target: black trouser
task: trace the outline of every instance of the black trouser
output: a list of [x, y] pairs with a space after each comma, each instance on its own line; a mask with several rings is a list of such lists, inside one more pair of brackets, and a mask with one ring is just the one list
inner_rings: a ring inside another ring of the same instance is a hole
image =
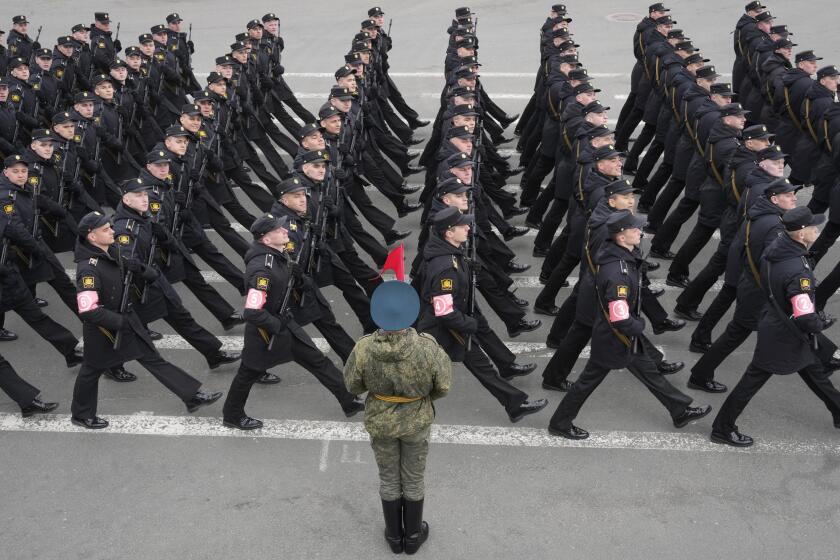
[[313, 123], [319, 120], [305, 108], [302, 105], [294, 95], [287, 92], [287, 94], [282, 96], [282, 102], [286, 105], [305, 123]]
[[503, 323], [509, 326], [517, 324], [526, 315], [523, 310], [512, 302], [511, 295], [506, 289], [499, 285], [494, 276], [487, 270], [482, 267], [477, 274], [477, 287], [493, 311], [501, 318]]
[[558, 385], [567, 379], [575, 363], [585, 348], [591, 337], [592, 327], [574, 320], [552, 357], [543, 372], [542, 377], [545, 382], [554, 385]]
[[182, 282], [196, 297], [214, 316], [218, 321], [223, 322], [230, 318], [235, 312], [234, 308], [211, 286], [206, 281], [198, 268], [185, 260], [184, 263], [185, 277]]
[[[720, 276], [726, 271], [727, 253], [716, 250], [706, 265], [695, 278], [691, 281], [686, 289], [677, 297], [676, 302], [680, 306], [685, 308], [694, 309], [698, 307], [706, 293], [712, 288]], [[678, 258], [683, 249], [681, 247]]]
[[245, 228], [250, 229], [251, 226], [256, 219], [256, 217], [243, 207], [235, 194], [231, 192], [231, 200], [230, 200], [222, 205], [231, 215], [235, 220]]
[[4, 357], [0, 356], [0, 389], [5, 393], [22, 408], [29, 406], [41, 391], [27, 382], [19, 376], [15, 370], [11, 365]]
[[[531, 168], [527, 178], [527, 182], [522, 185], [522, 190], [520, 196], [523, 205], [527, 205], [534, 202], [540, 193], [540, 189], [542, 182], [555, 167], [555, 158], [539, 152], [537, 156], [529, 166]], [[547, 187], [552, 190], [553, 184]]]
[[828, 300], [836, 291], [840, 286], [840, 263], [838, 263], [826, 277], [819, 283], [815, 292], [817, 310], [823, 310]]
[[656, 164], [664, 150], [664, 145], [659, 141], [655, 139], [650, 145], [642, 161], [639, 165], [634, 182], [634, 186], [643, 186], [646, 182]]
[[[65, 305], [76, 315], [78, 312], [76, 297], [76, 290], [75, 286], [68, 276], [64, 267], [52, 252], [50, 251], [45, 254], [45, 259], [49, 264], [53, 272], [53, 278], [47, 282], [56, 292]], [[35, 292], [34, 285], [29, 288], [34, 298]]]
[[568, 219], [569, 217], [569, 212], [567, 212], [567, 223], [556, 238], [552, 242], [548, 254], [544, 260], [541, 269], [541, 275], [550, 276], [552, 271], [560, 262], [567, 249], [570, 231]]
[[355, 342], [337, 321], [332, 311], [327, 310], [321, 318], [312, 322], [317, 330], [321, 333], [332, 348], [345, 364], [355, 345]]
[[474, 334], [470, 350], [466, 351], [463, 362], [465, 366], [474, 376], [504, 407], [510, 413], [515, 412], [520, 405], [527, 401], [527, 395], [500, 377], [487, 355], [482, 349], [479, 338]]
[[[690, 264], [705, 246], [712, 237], [713, 233], [717, 228], [713, 226], [708, 226], [697, 222], [694, 227], [678, 251], [669, 268], [669, 274], [681, 276], [688, 276]], [[725, 257], [723, 266], [725, 267]]]
[[277, 152], [267, 135], [261, 135], [251, 140], [254, 144], [260, 148], [262, 154], [280, 178], [286, 177], [289, 173], [289, 169], [278, 152]]
[[377, 239], [372, 236], [359, 220], [355, 213], [350, 208], [345, 208], [342, 218], [347, 229], [353, 238], [365, 252], [369, 254], [377, 266], [383, 266], [386, 259], [388, 251]]
[[570, 200], [554, 198], [551, 206], [548, 212], [543, 218], [541, 226], [535, 238], [534, 243], [535, 247], [547, 248], [551, 246], [556, 232], [563, 220], [568, 210]]
[[[721, 407], [713, 423], [713, 431], [725, 434], [738, 430], [736, 421], [753, 397], [774, 374], [759, 368], [751, 363], [735, 387], [730, 393]], [[798, 374], [815, 395], [824, 403], [831, 414], [835, 424], [840, 423], [840, 394], [830, 381], [821, 364], [816, 362], [799, 370]]]
[[840, 235], [840, 223], [835, 223], [831, 221], [828, 221], [819, 236], [810, 249], [814, 257], [815, 264], [819, 262], [822, 258], [830, 249]]
[[205, 204], [206, 214], [209, 224], [230, 247], [243, 258], [251, 245], [238, 233], [232, 228], [231, 224], [223, 213], [210, 204]]
[[[225, 175], [237, 185], [252, 201], [262, 212], [269, 212], [274, 202], [274, 198], [270, 191], [271, 187], [267, 190], [253, 182], [241, 165], [235, 168], [225, 171]], [[276, 188], [276, 182], [270, 183], [270, 185]]]
[[570, 294], [561, 304], [559, 314], [555, 316], [547, 338], [547, 342], [559, 343], [564, 340], [576, 320], [576, 309], [579, 295], [580, 285], [580, 280], [575, 285]]
[[676, 209], [668, 215], [667, 219], [657, 228], [657, 232], [652, 242], [652, 248], [663, 253], [669, 250], [680, 230], [681, 226], [689, 220], [699, 206], [699, 201], [684, 196], [680, 201]]
[[649, 225], [656, 231], [661, 227], [673, 205], [685, 187], [685, 181], [672, 176], [664, 188], [655, 199], [645, 199], [646, 203], [651, 207], [647, 217]]
[[640, 157], [641, 153], [651, 142], [655, 138], [656, 128], [655, 124], [648, 124], [646, 123], [643, 128], [637, 139], [634, 143], [629, 153], [625, 164], [628, 168], [635, 169], [638, 165], [638, 158]]
[[651, 208], [657, 199], [657, 196], [670, 177], [673, 169], [672, 163], [663, 162], [657, 170], [652, 179], [645, 184], [638, 184], [635, 182], [639, 180], [640, 175], [638, 173], [634, 184], [634, 188], [643, 188], [644, 192], [639, 199], [639, 206]]
[[[521, 196], [521, 206], [527, 206], [530, 204], [529, 212], [526, 216], [526, 220], [534, 223], [538, 223], [542, 220], [545, 213], [555, 198], [555, 186], [556, 175], [554, 175], [545, 189], [534, 194], [535, 198], [528, 201], [525, 196]], [[524, 183], [524, 174], [523, 181]]]
[[398, 191], [401, 181], [395, 184], [388, 179], [384, 172], [389, 166], [378, 152], [367, 148], [362, 155], [364, 170], [364, 175], [395, 207], [398, 211], [405, 206], [405, 196]]
[[[629, 139], [642, 119], [644, 114], [643, 109], [633, 107], [623, 124], [621, 129], [616, 132], [615, 145], [617, 150], [625, 151], [629, 144]], [[645, 143], [647, 144], [653, 136], [655, 129]], [[638, 143], [642, 138], [641, 133], [637, 141]]]
[[[301, 126], [296, 119], [288, 113], [280, 100], [273, 97], [270, 104], [270, 111], [287, 131], [291, 133], [294, 137], [298, 136]], [[316, 122], [314, 118], [313, 120], [305, 120], [304, 123]]]
[[378, 104], [385, 122], [390, 129], [403, 144], [407, 144], [412, 137], [413, 133], [412, 129], [398, 116], [394, 110], [386, 100], [380, 100]]
[[[713, 380], [715, 371], [729, 355], [744, 343], [753, 331], [757, 321], [751, 325], [741, 319], [737, 309], [734, 316], [728, 324], [724, 332], [715, 340], [710, 349], [706, 351], [691, 369], [691, 379], [700, 383]], [[760, 308], [756, 313], [756, 321], [762, 310]]]
[[[666, 408], [672, 418], [679, 417], [691, 403], [692, 399], [678, 390], [666, 380], [658, 370], [653, 360], [644, 353], [633, 355], [627, 368]], [[561, 402], [550, 421], [550, 426], [560, 429], [569, 429], [583, 405], [589, 397], [612, 370], [596, 364], [590, 359], [585, 368]]]
[[711, 337], [714, 328], [717, 324], [727, 312], [732, 303], [736, 301], [737, 293], [737, 288], [728, 284], [724, 283], [720, 291], [705, 311], [702, 318], [698, 323], [694, 331], [691, 336], [692, 341], [702, 344], [711, 343]]
[[210, 240], [205, 238], [201, 243], [190, 247], [195, 253], [234, 287], [242, 295], [246, 294], [243, 272], [236, 267], [226, 256], [222, 254], [214, 244]]
[[293, 158], [297, 155], [299, 144], [289, 137], [284, 134], [277, 126], [271, 118], [270, 113], [266, 110], [260, 110], [260, 119], [263, 129], [273, 142], [287, 153]]
[[394, 107], [408, 122], [411, 125], [415, 124], [419, 119], [418, 113], [409, 106], [394, 82], [390, 76], [386, 73], [386, 77], [388, 85], [389, 96], [388, 98]]
[[60, 354], [66, 358], [74, 353], [78, 340], [71, 332], [48, 316], [38, 306], [32, 298], [24, 303], [11, 309], [16, 313], [40, 336], [54, 347]]
[[[165, 360], [155, 351], [144, 346], [144, 355], [136, 360], [162, 384], [186, 404], [200, 389], [201, 383], [183, 370]], [[97, 415], [98, 392], [99, 378], [106, 369], [95, 367], [87, 363], [83, 363], [79, 372], [75, 383], [71, 411], [73, 416], [80, 419], [92, 419]]]
[[[332, 274], [333, 284], [341, 291], [343, 296], [358, 318], [365, 332], [371, 332], [376, 329], [370, 315], [370, 302], [369, 298], [378, 283], [367, 276], [356, 276], [337, 266], [332, 266]], [[354, 279], [358, 277], [358, 285]], [[346, 262], [342, 257], [342, 262]]]
[[549, 278], [545, 285], [535, 300], [535, 305], [546, 308], [553, 306], [557, 295], [568, 277], [580, 263], [580, 256], [577, 252], [571, 253], [567, 250], [564, 254], [561, 260], [556, 267], [552, 270]]
[[536, 105], [536, 100], [537, 96], [535, 92], [530, 98], [526, 106], [522, 112], [521, 116], [514, 130], [515, 134], [521, 135], [523, 129], [527, 124], [533, 116], [535, 111]]
[[271, 185], [278, 185], [280, 180], [269, 172], [260, 159], [250, 142], [244, 141], [237, 144], [237, 149], [242, 148], [243, 153], [240, 154], [250, 168], [263, 183], [271, 189]]
[[182, 304], [170, 301], [167, 297], [163, 297], [166, 307], [166, 316], [162, 318], [169, 325], [183, 338], [206, 358], [210, 357], [218, 352], [222, 346], [221, 341], [208, 331], [197, 323], [191, 314]]
[[[346, 390], [341, 371], [317, 349], [304, 342], [296, 340], [291, 345], [293, 360], [315, 376], [317, 380], [335, 396], [343, 410], [348, 410], [355, 397]], [[226, 421], [236, 422], [245, 415], [245, 405], [252, 386], [266, 371], [252, 368], [242, 363], [230, 386], [223, 407], [223, 416]]]
[[369, 223], [374, 226], [387, 241], [389, 234], [394, 230], [395, 220], [372, 202], [363, 185], [358, 178], [354, 178], [347, 191], [351, 201]]
[[[627, 118], [631, 113], [635, 104], [637, 95], [635, 91], [631, 91], [628, 96], [620, 112], [616, 125], [616, 130], [619, 130], [623, 128]], [[617, 149], [623, 149], [618, 145], [616, 144]]]

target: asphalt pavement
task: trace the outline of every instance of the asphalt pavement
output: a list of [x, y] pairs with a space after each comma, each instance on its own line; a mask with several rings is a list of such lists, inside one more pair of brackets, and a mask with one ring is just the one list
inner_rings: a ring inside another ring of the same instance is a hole
[[[545, 436], [546, 423], [562, 395], [542, 390], [540, 374], [552, 353], [543, 346], [551, 318], [528, 313], [543, 320], [543, 328], [510, 340], [502, 323], [480, 300], [492, 325], [523, 362], [537, 362], [537, 372], [513, 382], [533, 398], [548, 397], [549, 408], [512, 426], [502, 408], [459, 363], [451, 395], [436, 404], [438, 426], [428, 460], [426, 517], [433, 531], [418, 555], [429, 558], [715, 558], [836, 558], [840, 520], [840, 449], [830, 415], [797, 376], [775, 377], [751, 403], [738, 426], [757, 439], [756, 449], [745, 452], [708, 444], [711, 417], [677, 430], [656, 400], [626, 371], [613, 372], [582, 410], [577, 423], [594, 434], [591, 440], [575, 445]], [[333, 397], [307, 372], [293, 364], [274, 370], [283, 380], [279, 386], [255, 386], [247, 406], [250, 415], [268, 420], [263, 434], [230, 433], [220, 427], [220, 404], [188, 416], [182, 403], [134, 363], [128, 366], [141, 377], [131, 384], [100, 383], [99, 411], [116, 429], [94, 434], [72, 428], [67, 418], [76, 370], [67, 370], [61, 357], [12, 313], [5, 326], [21, 335], [18, 342], [0, 343], [0, 351], [23, 376], [42, 389], [44, 398], [61, 402], [56, 416], [22, 421], [14, 403], [0, 394], [0, 559], [382, 558], [391, 556], [383, 539], [375, 464], [357, 417], [347, 421]], [[310, 112], [317, 110], [369, 5], [358, 1], [307, 5], [284, 5], [268, 2], [68, 2], [37, 0], [1, 9], [0, 29], [20, 10], [31, 20], [30, 35], [43, 23], [43, 45], [76, 23], [92, 21], [93, 12], [109, 8], [125, 47], [174, 10], [193, 26], [195, 72], [203, 76], [248, 20], [274, 10], [280, 17], [287, 80]], [[477, 14], [484, 89], [510, 114], [522, 111], [531, 93], [538, 64], [538, 31], [551, 3], [487, 1], [469, 3]], [[435, 1], [382, 4], [387, 20], [393, 17], [391, 73], [408, 102], [426, 119], [437, 114], [446, 39], [454, 3]], [[567, 3], [581, 57], [615, 120], [628, 90], [633, 29], [648, 5], [640, 2]], [[730, 32], [740, 14], [740, 2], [672, 2], [674, 20], [724, 75], [730, 73], [733, 56]], [[834, 30], [838, 12], [835, 2], [819, 0], [771, 5], [770, 10], [794, 31], [798, 49], [814, 48], [829, 63], [840, 62]], [[213, 370], [161, 320], [152, 327], [165, 335], [160, 353], [201, 380], [208, 389], [226, 391], [237, 365]], [[700, 403], [718, 408], [725, 397], [685, 389], [689, 368], [698, 357], [688, 352], [689, 327], [652, 338], [670, 360], [685, 360], [688, 368], [668, 379]], [[539, 292], [539, 260], [531, 256], [533, 236], [523, 236], [508, 244], [532, 270], [516, 276], [518, 295], [532, 302]], [[187, 308], [230, 349], [241, 348], [242, 326], [226, 333], [189, 291], [179, 289]], [[753, 337], [718, 370], [718, 380], [733, 387], [751, 358]], [[46, 312], [80, 336], [81, 324], [47, 285], [37, 293], [51, 302]], [[351, 336], [361, 336], [361, 328], [337, 289], [324, 290]], [[239, 293], [207, 271], [208, 279], [237, 308], [243, 307]], [[690, 268], [695, 275], [716, 248], [711, 241]], [[398, 228], [419, 231], [419, 212], [398, 221]], [[835, 249], [816, 270], [823, 277], [839, 258]], [[678, 291], [670, 289], [661, 297], [665, 308], [672, 311]], [[417, 237], [406, 239], [407, 262], [414, 258]], [[242, 261], [212, 232], [208, 233], [237, 264]], [[392, 208], [382, 195], [370, 193], [388, 212]], [[664, 282], [667, 262], [651, 279]], [[517, 161], [513, 142], [500, 146]], [[835, 295], [826, 310], [840, 315]], [[60, 255], [68, 270], [74, 266], [68, 255]], [[684, 226], [677, 248], [694, 222]], [[837, 325], [827, 335], [840, 340]], [[571, 378], [585, 366], [585, 354]], [[562, 289], [557, 304], [570, 292]]]

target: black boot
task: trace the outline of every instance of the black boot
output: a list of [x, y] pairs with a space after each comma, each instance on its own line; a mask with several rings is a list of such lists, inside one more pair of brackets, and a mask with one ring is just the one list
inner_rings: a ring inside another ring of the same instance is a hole
[[385, 523], [385, 539], [394, 554], [402, 553], [404, 548], [403, 544], [402, 505], [402, 500], [398, 499], [391, 501], [382, 500], [382, 506]]
[[429, 536], [429, 525], [423, 519], [423, 510], [424, 500], [414, 501], [403, 499], [403, 519], [405, 535], [404, 542], [404, 549], [405, 553], [410, 555], [416, 553]]

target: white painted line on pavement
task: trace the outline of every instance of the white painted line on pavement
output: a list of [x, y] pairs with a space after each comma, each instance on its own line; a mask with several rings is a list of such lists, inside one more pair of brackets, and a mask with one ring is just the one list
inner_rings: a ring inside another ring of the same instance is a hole
[[[505, 345], [514, 355], [527, 355], [532, 358], [549, 357], [553, 356], [554, 350], [548, 348], [544, 343], [528, 342], [505, 341]], [[169, 334], [164, 334], [162, 339], [154, 342], [155, 346], [161, 350], [192, 350], [193, 348], [188, 342], [179, 335]], [[244, 337], [240, 335], [217, 336], [222, 343], [222, 350], [241, 352], [244, 344]], [[323, 337], [312, 337], [313, 341], [321, 352], [326, 353], [330, 351], [329, 343]], [[581, 354], [581, 358], [585, 359], [589, 358], [589, 346], [587, 346]]]
[[[445, 77], [443, 71], [435, 72], [388, 72], [389, 76], [393, 78], [438, 78], [442, 80]], [[503, 78], [536, 78], [536, 72], [487, 72], [481, 71], [480, 77]], [[322, 78], [335, 79], [334, 72], [284, 72], [284, 78]], [[630, 73], [616, 73], [590, 72], [589, 76], [593, 78], [623, 78], [630, 79]], [[198, 72], [195, 77], [206, 77], [207, 73], [200, 74]]]
[[[529, 428], [437, 424], [432, 427], [431, 442], [441, 444], [517, 447], [574, 448], [678, 452], [723, 453], [788, 456], [840, 456], [840, 447], [834, 443], [811, 440], [758, 440], [751, 448], [739, 449], [711, 443], [706, 435], [695, 433], [610, 431], [592, 433], [588, 440], [574, 441], [548, 435], [545, 429]], [[175, 437], [223, 437], [362, 442], [370, 440], [361, 422], [346, 422], [307, 420], [266, 420], [262, 430], [242, 431], [223, 427], [220, 418], [181, 416], [108, 415], [110, 425], [106, 430], [92, 431], [71, 424], [69, 415], [47, 415], [24, 419], [16, 414], [0, 414], [0, 431], [11, 432], [81, 433], [94, 437], [113, 435], [137, 435]], [[326, 445], [322, 445], [318, 470], [324, 472], [327, 467]]]

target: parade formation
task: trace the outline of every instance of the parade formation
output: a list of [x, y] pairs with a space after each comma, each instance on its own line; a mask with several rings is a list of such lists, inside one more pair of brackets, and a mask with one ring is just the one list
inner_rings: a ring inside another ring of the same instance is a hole
[[[346, 30], [350, 49], [336, 55], [335, 81], [310, 113], [286, 79], [279, 16], [271, 12], [246, 22], [237, 37], [219, 37], [214, 67], [193, 68], [195, 45], [181, 15], [172, 12], [139, 36], [120, 40], [116, 14], [95, 12], [93, 24], [70, 24], [64, 35], [44, 41], [23, 14], [14, 16], [0, 55], [0, 237], [0, 317], [13, 311], [60, 354], [67, 369], [79, 366], [72, 395], [45, 394], [24, 379], [27, 364], [0, 360], [0, 387], [27, 418], [69, 407], [73, 425], [93, 430], [109, 428], [108, 419], [97, 414], [99, 384], [135, 382], [134, 360], [183, 402], [189, 414], [217, 402], [219, 422], [231, 430], [260, 430], [265, 422], [245, 412], [253, 385], [277, 385], [285, 364], [298, 363], [332, 394], [347, 419], [363, 411], [380, 474], [386, 541], [393, 552], [415, 553], [431, 533], [423, 518], [424, 474], [435, 401], [448, 393], [459, 361], [504, 409], [485, 412], [494, 421], [517, 422], [554, 404], [544, 423], [552, 437], [587, 439], [585, 404], [612, 370], [627, 369], [664, 406], [674, 427], [700, 426], [714, 443], [747, 448], [755, 439], [739, 430], [737, 420], [770, 377], [797, 373], [829, 411], [834, 427], [840, 429], [840, 394], [829, 376], [840, 367], [836, 346], [823, 332], [836, 322], [825, 307], [840, 284], [840, 265], [824, 258], [840, 235], [840, 103], [837, 97], [840, 71], [811, 50], [796, 51], [790, 31], [758, 0], [747, 4], [734, 29], [731, 81], [676, 24], [667, 5], [654, 3], [627, 41], [635, 58], [629, 92], [615, 124], [574, 38], [572, 19], [563, 4], [551, 5], [540, 29], [533, 94], [520, 116], [501, 109], [480, 79], [478, 14], [462, 6], [449, 18], [440, 105], [434, 122], [422, 120], [389, 74], [390, 28], [382, 7], [370, 7], [357, 29]], [[205, 358], [208, 369], [239, 363], [227, 391], [213, 391], [159, 354], [153, 322], [162, 320]], [[492, 313], [505, 326], [507, 339], [537, 331], [553, 354], [542, 372], [541, 395], [522, 391], [516, 381], [539, 370], [537, 364], [520, 362], [487, 320]], [[539, 294], [532, 303], [516, 294], [515, 278], [530, 268], [508, 243], [528, 234], [541, 261]], [[757, 336], [750, 364], [732, 389], [715, 376], [754, 332]], [[666, 360], [655, 337], [680, 330], [694, 364]], [[680, 292], [673, 310], [666, 310], [649, 274], [666, 265], [665, 285]], [[242, 353], [227, 351], [212, 329], [244, 331]], [[191, 292], [218, 324], [201, 325], [181, 298]], [[240, 294], [236, 301], [225, 298], [202, 274], [209, 269]], [[328, 297], [345, 299], [353, 328], [338, 318]], [[49, 311], [64, 304], [79, 322], [63, 326]], [[403, 279], [401, 240], [417, 240]], [[324, 354], [310, 335], [318, 330], [343, 366]], [[26, 343], [0, 319], [0, 342]], [[421, 231], [401, 229], [399, 219], [417, 213]], [[719, 411], [703, 401], [713, 393], [728, 393]], [[42, 282], [53, 288], [59, 299], [38, 297]], [[668, 378], [690, 368], [685, 387]], [[707, 262], [698, 256], [710, 242], [717, 245]], [[517, 162], [499, 146], [514, 142]], [[812, 193], [806, 206], [796, 199], [804, 188]], [[73, 278], [60, 258], [75, 265]], [[382, 273], [397, 269], [397, 281]]]

